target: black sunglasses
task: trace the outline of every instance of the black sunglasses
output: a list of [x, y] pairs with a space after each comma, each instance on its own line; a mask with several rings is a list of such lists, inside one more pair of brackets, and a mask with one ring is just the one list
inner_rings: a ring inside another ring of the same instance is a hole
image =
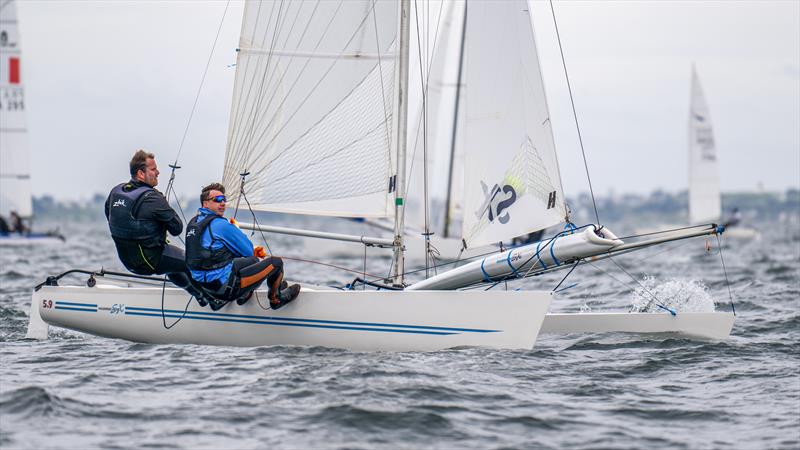
[[219, 196], [211, 197], [207, 198], [207, 200], [213, 201], [217, 203], [219, 203], [226, 202], [226, 198], [225, 195], [217, 195]]

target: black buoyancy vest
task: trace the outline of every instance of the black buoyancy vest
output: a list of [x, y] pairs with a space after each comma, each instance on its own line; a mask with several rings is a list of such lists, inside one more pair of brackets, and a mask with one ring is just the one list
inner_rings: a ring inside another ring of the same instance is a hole
[[202, 236], [207, 228], [209, 232], [213, 243], [215, 239], [209, 227], [210, 223], [215, 219], [220, 219], [225, 220], [224, 218], [215, 214], [209, 214], [200, 221], [197, 220], [199, 216], [195, 216], [187, 225], [185, 238], [186, 252], [186, 264], [191, 270], [206, 271], [217, 269], [223, 267], [232, 261], [236, 256], [224, 245], [219, 249], [214, 250], [206, 248], [202, 245]]
[[139, 204], [146, 194], [155, 190], [149, 186], [140, 186], [125, 192], [125, 187], [132, 187], [131, 183], [123, 183], [111, 189], [108, 221], [111, 234], [113, 238], [142, 243], [162, 243], [165, 239], [165, 229], [163, 225], [153, 219], [139, 219], [134, 216]]

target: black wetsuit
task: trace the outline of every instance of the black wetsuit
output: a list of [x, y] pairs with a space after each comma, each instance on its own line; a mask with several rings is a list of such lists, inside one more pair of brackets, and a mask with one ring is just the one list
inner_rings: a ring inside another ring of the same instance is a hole
[[[176, 212], [172, 209], [163, 194], [142, 182], [132, 180], [115, 187], [109, 195], [105, 204], [105, 213], [120, 260], [129, 271], [141, 275], [164, 274], [177, 286], [185, 289], [201, 301], [203, 296], [200, 290], [195, 287], [185, 262], [184, 251], [180, 248], [167, 243], [166, 232], [178, 237], [183, 230], [183, 224]], [[121, 199], [123, 208], [127, 202], [127, 214], [114, 215], [111, 210]], [[126, 194], [133, 193], [138, 189], [133, 198], [120, 198]], [[136, 233], [131, 232], [131, 225], [134, 230], [141, 230]]]

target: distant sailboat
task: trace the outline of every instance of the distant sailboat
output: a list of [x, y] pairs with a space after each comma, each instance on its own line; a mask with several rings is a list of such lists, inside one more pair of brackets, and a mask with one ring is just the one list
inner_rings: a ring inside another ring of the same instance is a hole
[[[12, 212], [30, 224], [33, 216], [31, 186], [30, 165], [25, 114], [25, 105], [21, 61], [21, 50], [17, 23], [16, 4], [14, 0], [0, 1], [0, 215], [9, 225], [13, 225], [10, 219]], [[9, 233], [0, 232], [0, 245], [27, 245], [35, 243], [49, 243], [62, 242], [63, 238], [56, 233], [35, 233], [28, 230], [13, 231]]]
[[[718, 162], [718, 153], [713, 132], [713, 127], [710, 113], [702, 87], [694, 65], [692, 65], [691, 98], [689, 117], [689, 220], [691, 225], [713, 222], [723, 224]], [[724, 235], [728, 237], [748, 239], [758, 237], [758, 230], [737, 226], [726, 230]]]
[[[727, 221], [731, 227], [726, 227], [723, 236], [727, 238], [748, 239], [758, 238], [760, 234], [757, 230], [739, 226], [732, 226], [739, 222], [722, 217], [718, 153], [714, 136], [711, 116], [701, 84], [694, 65], [692, 65], [688, 129], [688, 225], [695, 225], [713, 223], [724, 226]], [[635, 230], [636, 234], [651, 234], [660, 229], [683, 229], [687, 224], [672, 224], [661, 224], [658, 228], [642, 227]]]

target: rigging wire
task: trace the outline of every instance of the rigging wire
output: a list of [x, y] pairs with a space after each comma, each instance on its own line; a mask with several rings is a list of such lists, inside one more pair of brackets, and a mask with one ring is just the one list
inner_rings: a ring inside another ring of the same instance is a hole
[[573, 266], [569, 271], [553, 289], [551, 292], [554, 293], [558, 291], [558, 289], [569, 276], [578, 266], [581, 262], [581, 260], [579, 260], [575, 262]]
[[377, 52], [378, 60], [379, 77], [381, 82], [381, 94], [384, 113], [384, 125], [387, 145], [391, 146], [391, 133], [389, 129], [389, 117], [392, 113], [387, 110], [387, 106], [383, 74], [383, 66], [381, 57], [380, 38], [379, 40], [377, 17], [375, 10], [375, 0], [373, 0], [372, 11], [375, 35], [375, 40]]
[[559, 32], [553, 4], [553, 0], [550, 0], [549, 2], [555, 28], [558, 44], [567, 85], [573, 114], [578, 136], [586, 174], [588, 182], [594, 210], [598, 225], [601, 224], [594, 194], [585, 151], [576, 111], [570, 82]]
[[[258, 223], [257, 217], [249, 201], [246, 196], [244, 189], [244, 179], [246, 174], [242, 176], [241, 188], [240, 191], [240, 196], [244, 199], [251, 214], [253, 219], [254, 223], [259, 230], [262, 239], [267, 248], [268, 253], [272, 256], [272, 251], [270, 246], [263, 231]], [[234, 221], [238, 210], [238, 200], [237, 205], [234, 214]], [[255, 230], [253, 230], [251, 236], [255, 234]]]
[[[177, 194], [174, 189], [174, 183], [177, 169], [181, 168], [178, 163], [195, 112], [214, 53], [228, 9], [231, 1], [229, 0], [226, 3], [211, 50], [199, 84], [187, 122], [173, 164], [170, 164], [171, 172], [167, 187], [165, 190], [167, 202], [169, 203], [170, 196], [174, 194], [175, 200], [184, 223], [186, 222], [186, 216], [178, 199]], [[181, 235], [177, 238], [185, 245]]]
[[[182, 149], [191, 123], [196, 109], [200, 94], [202, 90], [204, 83], [221, 31], [230, 2], [230, 0], [227, 0], [226, 5], [210, 52], [194, 101], [183, 135], [180, 142], [179, 148], [174, 161], [174, 165], [177, 166]], [[173, 167], [173, 176], [170, 180], [170, 187], [172, 184], [175, 169], [180, 167]]]
[[[299, 101], [293, 112], [289, 114], [284, 123], [274, 132], [274, 136], [265, 143], [266, 148], [272, 144], [283, 131], [289, 123], [291, 123], [295, 115], [304, 107], [306, 103], [314, 94], [336, 65], [341, 60], [338, 58], [334, 58], [332, 63], [328, 66], [323, 74], [309, 90], [307, 95]], [[276, 112], [265, 125], [264, 130], [255, 141], [254, 145], [258, 145], [272, 126], [278, 115], [283, 105], [289, 98], [292, 91], [300, 79], [299, 75], [287, 92], [280, 104], [276, 108]], [[341, 53], [350, 46], [352, 42], [356, 37], [371, 13], [371, 10], [363, 18], [353, 33], [343, 47]], [[300, 73], [302, 73], [312, 58], [309, 58]], [[323, 41], [321, 37], [318, 45]]]
[[333, 264], [320, 261], [307, 259], [296, 257], [277, 255], [273, 255], [282, 259], [313, 264], [320, 265], [340, 270], [358, 275], [365, 275], [376, 280], [380, 280], [390, 278], [390, 275], [385, 276], [380, 276], [373, 274], [360, 270], [352, 269], [345, 267]]
[[[267, 121], [263, 131], [256, 142], [258, 144], [271, 127], [277, 115], [281, 110], [282, 106], [289, 97], [302, 76], [313, 59], [310, 56], [305, 59], [305, 62], [298, 72], [297, 76], [284, 97], [276, 107], [273, 116]], [[342, 5], [343, 0], [340, 0], [339, 4], [324, 29], [313, 49], [312, 54], [316, 52], [324, 40]], [[280, 89], [271, 89], [272, 93], [267, 104], [261, 113], [261, 118], [257, 120], [254, 116], [254, 122], [262, 123], [264, 115], [268, 112], [271, 105]], [[297, 44], [298, 48], [303, 41], [318, 7], [320, 2], [318, 1]], [[288, 66], [293, 63], [295, 55], [291, 55], [285, 69], [282, 73], [280, 77], [274, 84], [280, 85], [288, 72]], [[255, 71], [249, 84], [248, 93], [244, 100], [249, 101], [255, 78]], [[238, 150], [239, 147], [237, 142], [240, 135], [238, 132], [231, 147]], [[251, 116], [259, 113], [255, 108], [251, 108], [249, 112]], [[247, 127], [238, 127], [237, 131], [241, 132]], [[277, 73], [278, 69], [277, 63], [272, 71]], [[243, 113], [237, 119], [237, 124], [242, 118]], [[259, 93], [264, 89], [260, 86]], [[266, 80], [264, 77], [262, 86]], [[288, 35], [287, 40], [284, 45], [288, 42]], [[264, 38], [266, 38], [266, 31]]]
[[722, 251], [722, 247], [719, 234], [716, 234], [719, 251], [720, 257], [726, 281], [726, 285], [728, 290], [730, 300], [733, 314], [736, 315], [735, 307], [735, 303], [732, 294], [730, 283], [727, 272], [724, 260]]
[[[423, 166], [423, 202], [424, 230], [423, 234], [425, 241], [425, 258], [426, 278], [429, 277], [430, 255], [429, 256], [430, 246], [429, 206], [428, 175], [428, 156], [427, 152], [428, 148], [427, 142], [428, 108], [428, 83], [429, 79], [426, 75], [426, 64], [431, 65], [427, 55], [428, 47], [428, 33], [423, 33], [425, 36], [425, 48], [418, 51], [418, 54], [422, 102]], [[422, 46], [422, 38], [420, 34], [418, 2], [414, 1], [415, 15], [415, 21], [418, 45]], [[424, 22], [429, 26], [428, 20]], [[423, 59], [423, 51], [425, 54]]]
[[[264, 98], [264, 93], [266, 89], [267, 76], [271, 77], [274, 71], [265, 70], [256, 96], [256, 103], [252, 111], [256, 112], [252, 116], [252, 120], [248, 129], [249, 135], [245, 144], [245, 148], [251, 148], [252, 139], [255, 134], [255, 125], [257, 118], [257, 113]], [[277, 39], [285, 23], [286, 18], [289, 14], [283, 14], [284, 1], [281, 0], [276, 19], [276, 26], [269, 47], [269, 51], [265, 67], [269, 67], [273, 57]], [[265, 37], [269, 28], [265, 26]], [[284, 20], [281, 20], [282, 16]], [[272, 10], [270, 16], [272, 15]], [[277, 71], [277, 63], [276, 68]]]
[[[246, 132], [244, 126], [239, 126], [240, 122], [248, 122], [250, 118], [244, 119], [245, 111], [240, 107], [249, 101], [258, 71], [253, 70], [249, 81], [247, 84], [248, 87], [247, 92], [244, 96], [239, 96], [236, 105], [235, 110], [232, 111], [231, 118], [236, 130], [235, 134], [229, 138], [229, 149], [237, 149], [240, 137]], [[252, 32], [248, 38], [248, 42], [254, 43], [259, 42], [264, 42], [270, 27], [268, 26], [271, 22], [276, 5], [274, 1], [269, 14], [261, 41], [256, 41], [256, 36], [257, 27], [253, 27]], [[237, 72], [248, 74], [251, 58], [244, 59], [244, 66], [238, 66], [241, 58], [237, 55]], [[261, 12], [262, 2], [259, 2], [255, 16], [261, 18]], [[241, 48], [237, 48], [237, 53], [241, 53]], [[250, 109], [250, 113], [254, 112]]]
[[[176, 204], [184, 222], [186, 222], [186, 216], [178, 199], [176, 191], [174, 189], [174, 185], [176, 174], [176, 170], [182, 168], [178, 164], [179, 159], [198, 103], [216, 46], [221, 32], [230, 2], [229, 0], [225, 6], [216, 35], [212, 44], [208, 59], [202, 75], [184, 131], [179, 146], [174, 162], [169, 165], [171, 171], [165, 194], [168, 203], [171, 196], [174, 194]], [[181, 235], [177, 238], [185, 245]]]
[[666, 307], [660, 299], [638, 280], [618, 263], [617, 263], [613, 257], [607, 258], [613, 263], [623, 272], [627, 275], [636, 283], [652, 298], [645, 307], [649, 307], [653, 302], [659, 307], [669, 312], [673, 315], [676, 315], [676, 312], [670, 308]]
[[[275, 26], [276, 31], [269, 49], [264, 74], [258, 86], [255, 105], [246, 112], [242, 107], [250, 102], [251, 96], [258, 71], [254, 70], [249, 82], [247, 92], [244, 96], [240, 96], [236, 104], [236, 110], [232, 115], [237, 133], [230, 139], [229, 148], [233, 155], [241, 153], [240, 157], [235, 161], [231, 161], [231, 166], [250, 166], [246, 159], [248, 155], [237, 151], [244, 145], [251, 148], [257, 145], [270, 128], [275, 116], [269, 121], [261, 134], [256, 141], [256, 144], [252, 144], [252, 139], [255, 134], [255, 123], [263, 123], [263, 116], [269, 109], [279, 89], [268, 89], [272, 82], [274, 74], [279, 71], [278, 63], [274, 65], [270, 72], [270, 63], [278, 33], [283, 27], [283, 21], [279, 27], [280, 11]], [[321, 0], [318, 0], [315, 5], [297, 42], [297, 47], [303, 42], [319, 6]], [[331, 17], [314, 49], [316, 51], [334, 20], [344, 0], [340, 0], [339, 4]], [[286, 46], [299, 17], [303, 2], [296, 2], [298, 9], [289, 31], [283, 43], [283, 48]], [[310, 56], [299, 72], [297, 78], [284, 99], [278, 107], [278, 111], [291, 92], [311, 60]], [[267, 92], [272, 92], [267, 103], [259, 115], [259, 109]], [[280, 84], [289, 70], [284, 70], [275, 84]], [[270, 27], [266, 26], [261, 42], [265, 42]], [[271, 23], [275, 7], [274, 2], [267, 23]], [[289, 57], [286, 67], [292, 64], [295, 58], [294, 54]], [[246, 58], [245, 63], [245, 74], [251, 58]], [[251, 123], [250, 129], [239, 124]], [[255, 26], [251, 42], [255, 42]], [[256, 14], [260, 16], [261, 3]], [[249, 136], [245, 145], [245, 136]], [[279, 8], [283, 9], [283, 2]], [[288, 12], [284, 17], [288, 17]]]
[[[423, 101], [423, 110], [418, 119], [413, 151], [407, 171], [408, 175], [406, 186], [406, 190], [403, 194], [404, 198], [408, 198], [408, 193], [411, 188], [411, 182], [419, 139], [420, 131], [423, 130], [423, 149], [424, 195], [424, 226], [423, 235], [426, 241], [425, 257], [426, 263], [426, 271], [430, 270], [430, 262], [435, 263], [436, 257], [439, 253], [437, 249], [430, 244], [429, 213], [427, 186], [428, 179], [427, 174], [427, 108], [428, 82], [433, 65], [432, 61], [436, 52], [441, 21], [444, 5], [440, 5], [435, 30], [433, 34], [433, 48], [429, 48], [430, 30], [425, 34], [425, 57], [422, 56], [422, 40], [420, 36], [419, 17], [416, 0], [415, 1], [415, 24], [417, 32], [417, 49], [420, 68], [420, 82]], [[426, 3], [428, 16], [425, 22], [430, 28], [430, 4]]]
[[[604, 270], [590, 261], [587, 261], [588, 264], [595, 269], [603, 273], [632, 291], [635, 291], [628, 284], [613, 275], [607, 271]], [[654, 299], [656, 302], [657, 306], [669, 312], [673, 315], [677, 313], [663, 305], [654, 297], [652, 297], [651, 301]], [[652, 295], [649, 291], [645, 289], [645, 291], [652, 296]], [[648, 302], [648, 307], [650, 304]]]

